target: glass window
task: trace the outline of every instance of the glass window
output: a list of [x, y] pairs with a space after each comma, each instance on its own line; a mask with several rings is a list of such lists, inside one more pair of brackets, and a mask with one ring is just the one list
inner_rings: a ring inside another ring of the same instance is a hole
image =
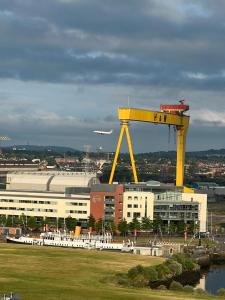
[[134, 218], [139, 218], [141, 216], [140, 212], [134, 212], [133, 215]]

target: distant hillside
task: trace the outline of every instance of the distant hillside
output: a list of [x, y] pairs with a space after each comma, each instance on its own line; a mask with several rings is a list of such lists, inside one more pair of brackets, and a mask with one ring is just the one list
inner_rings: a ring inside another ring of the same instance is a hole
[[[212, 149], [208, 149], [210, 150], [192, 151], [187, 151], [186, 154], [192, 156], [225, 156], [225, 149], [216, 149], [218, 150]], [[176, 151], [158, 151], [156, 152], [140, 153], [136, 155], [145, 155], [162, 156], [172, 156], [176, 154]]]
[[[194, 151], [190, 151], [186, 152], [186, 157], [189, 158], [224, 158], [225, 156], [225, 149], [217, 149], [219, 150], [212, 149], [208, 149], [210, 150]], [[136, 159], [140, 158], [144, 159], [145, 158], [157, 159], [161, 158], [174, 159], [176, 158], [176, 151], [157, 151], [159, 152], [155, 152], [141, 153], [135, 154]], [[129, 154], [127, 153], [125, 153], [121, 155], [129, 159]]]
[[40, 152], [47, 152], [52, 153], [50, 152], [57, 153], [63, 153], [70, 152], [75, 153], [73, 152], [80, 153], [81, 153], [81, 151], [74, 149], [70, 147], [60, 146], [47, 146], [29, 145], [13, 145], [15, 146], [5, 147], [4, 148], [4, 149], [14, 151], [23, 151]]
[[187, 152], [187, 154], [191, 155], [206, 156], [225, 156], [225, 149], [216, 149], [218, 150], [212, 149], [208, 149], [210, 150], [197, 151]]
[[[6, 151], [29, 152], [34, 152], [55, 153], [63, 154], [68, 152], [80, 154], [84, 153], [84, 151], [76, 150], [78, 149], [73, 149], [72, 147], [60, 146], [49, 146], [27, 145], [13, 145], [15, 146], [6, 147], [2, 146]], [[208, 149], [210, 150], [194, 151], [190, 151], [186, 152], [186, 156], [189, 157], [225, 157], [225, 149]], [[176, 151], [159, 151], [155, 152], [151, 152], [139, 153], [135, 154], [136, 157], [149, 157], [158, 158], [162, 157], [167, 158], [172, 158], [176, 157]], [[127, 153], [122, 153], [121, 152], [120, 157], [126, 157], [130, 155]], [[90, 154], [94, 154], [92, 151]]]

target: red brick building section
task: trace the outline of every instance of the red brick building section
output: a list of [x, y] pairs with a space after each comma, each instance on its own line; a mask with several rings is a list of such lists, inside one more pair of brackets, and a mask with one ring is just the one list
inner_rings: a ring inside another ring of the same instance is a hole
[[108, 220], [113, 219], [116, 224], [120, 223], [119, 222], [123, 217], [123, 192], [124, 190], [123, 185], [117, 184], [98, 184], [91, 187], [90, 198], [90, 213], [96, 220], [103, 219], [107, 221]]

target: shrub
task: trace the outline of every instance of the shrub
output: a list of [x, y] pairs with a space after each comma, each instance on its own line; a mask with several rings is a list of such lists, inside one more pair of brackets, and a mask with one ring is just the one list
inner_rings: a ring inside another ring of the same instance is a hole
[[149, 280], [150, 281], [154, 281], [158, 280], [158, 273], [155, 267], [145, 267], [144, 270], [144, 274], [145, 278]]
[[224, 288], [220, 288], [217, 292], [218, 295], [221, 296], [225, 297], [225, 289]]
[[167, 290], [167, 289], [165, 285], [160, 285], [156, 288], [159, 290]]
[[159, 264], [161, 265], [157, 265], [155, 268], [158, 274], [158, 279], [163, 280], [161, 279], [165, 279], [167, 278], [172, 276], [170, 275], [172, 275], [170, 270], [166, 264]]
[[188, 293], [193, 293], [194, 289], [193, 287], [189, 285], [185, 285], [183, 288], [184, 291]]
[[181, 254], [177, 254], [173, 256], [174, 261], [175, 260], [182, 265], [183, 271], [190, 271], [196, 269], [197, 269], [197, 264], [195, 264], [193, 260], [188, 256], [186, 255], [188, 254], [179, 253]]
[[182, 273], [183, 267], [182, 269], [182, 264], [181, 264], [178, 262], [174, 260], [170, 259], [171, 260], [167, 260], [166, 263], [167, 266], [172, 273], [174, 275], [172, 276], [179, 275]]
[[177, 254], [173, 255], [172, 259], [182, 264], [183, 264], [184, 258], [185, 256], [186, 258], [186, 255], [182, 253]]
[[118, 284], [123, 285], [128, 285], [128, 279], [127, 274], [122, 273], [118, 273], [117, 275], [116, 273], [116, 279]]
[[199, 295], [203, 295], [208, 293], [204, 290], [200, 288], [198, 288], [194, 290], [195, 294]]
[[142, 274], [144, 272], [144, 268], [140, 265], [138, 265], [134, 267], [130, 269], [129, 269], [128, 273], [128, 277], [132, 279], [133, 278], [135, 278], [138, 274]]
[[189, 271], [194, 270], [196, 268], [196, 264], [194, 263], [192, 259], [187, 257], [184, 261], [184, 265], [183, 266], [184, 270]]
[[131, 283], [132, 286], [137, 287], [144, 287], [148, 285], [149, 283], [149, 282], [145, 277], [143, 274], [138, 274], [136, 277], [132, 278]]
[[179, 291], [183, 290], [183, 287], [181, 283], [180, 285], [180, 283], [176, 281], [172, 281], [169, 288], [171, 290], [175, 290]]

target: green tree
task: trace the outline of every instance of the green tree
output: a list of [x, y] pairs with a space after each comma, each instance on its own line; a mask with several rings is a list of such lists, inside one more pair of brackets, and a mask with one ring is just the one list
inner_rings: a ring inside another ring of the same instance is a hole
[[28, 218], [27, 226], [31, 229], [36, 229], [37, 227], [37, 222], [35, 217], [32, 216]]
[[141, 229], [144, 230], [151, 230], [153, 228], [153, 224], [152, 219], [151, 221], [149, 217], [143, 217], [141, 221]]
[[48, 225], [50, 227], [57, 228], [57, 218], [53, 218], [47, 217], [43, 220], [44, 225]]
[[181, 221], [178, 221], [177, 228], [178, 233], [183, 234], [186, 228], [186, 225], [184, 221], [183, 220], [179, 220]]
[[8, 227], [12, 227], [13, 225], [13, 220], [11, 216], [8, 216], [6, 220], [6, 226]]
[[161, 218], [160, 217], [156, 217], [153, 221], [153, 229], [155, 233], [159, 233], [162, 232], [163, 224], [163, 222]]
[[133, 233], [136, 240], [137, 235], [137, 231], [140, 230], [141, 226], [141, 224], [137, 218], [135, 216], [132, 221], [132, 222], [129, 223], [129, 228], [132, 232], [133, 230]]
[[76, 219], [71, 217], [72, 216], [68, 216], [65, 220], [66, 228], [70, 231], [74, 231], [75, 228], [77, 224], [77, 220]]
[[126, 236], [126, 235], [128, 231], [128, 224], [126, 220], [124, 219], [123, 219], [119, 221], [118, 225], [118, 229], [120, 233], [124, 236]]
[[106, 229], [111, 232], [114, 233], [116, 232], [117, 228], [117, 227], [113, 219], [112, 219], [108, 221], [107, 221], [106, 225]]
[[92, 214], [88, 217], [87, 227], [90, 228], [92, 228], [92, 230], [95, 230], [96, 221]]
[[59, 230], [60, 228], [64, 228], [64, 219], [62, 218], [58, 218], [58, 226]]
[[132, 222], [129, 223], [129, 229], [132, 231], [136, 230], [140, 230], [141, 226], [140, 222], [139, 221], [135, 216], [132, 221]]
[[19, 216], [14, 216], [13, 219], [13, 224], [15, 227], [20, 226], [20, 220]]
[[6, 224], [6, 216], [5, 215], [1, 215], [0, 218], [0, 224], [1, 226], [5, 226]]
[[177, 226], [174, 221], [170, 221], [170, 223], [168, 227], [168, 232], [169, 230], [170, 235], [177, 232]]
[[19, 224], [20, 226], [25, 227], [27, 225], [26, 222], [26, 216], [23, 214], [21, 214], [19, 218]]
[[95, 228], [98, 233], [102, 233], [104, 225], [103, 222], [103, 221], [101, 218], [96, 222], [95, 227]]
[[188, 231], [188, 232], [193, 234], [194, 233], [195, 225], [195, 221], [193, 220], [191, 221], [190, 222], [187, 227]]

